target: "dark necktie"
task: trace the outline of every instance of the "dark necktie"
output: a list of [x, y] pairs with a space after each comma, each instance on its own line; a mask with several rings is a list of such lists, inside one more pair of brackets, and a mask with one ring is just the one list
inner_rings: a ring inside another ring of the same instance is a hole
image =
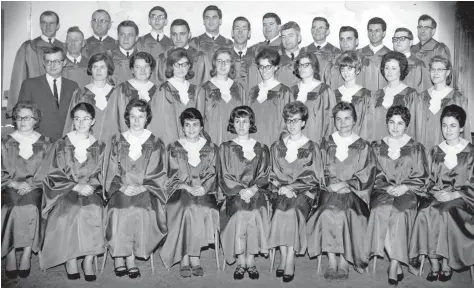
[[102, 42], [102, 37], [99, 37], [99, 41]]
[[53, 82], [53, 95], [56, 102], [57, 107], [59, 107], [59, 100], [58, 91], [56, 83], [57, 79], [54, 79]]
[[127, 52], [127, 58], [129, 58], [129, 52]]
[[241, 51], [238, 52], [240, 59], [242, 59], [242, 56], [243, 52]]
[[267, 40], [265, 42], [268, 46], [270, 42], [270, 40]]
[[49, 44], [52, 44], [52, 38], [48, 38]]
[[294, 53], [291, 53], [291, 60], [294, 60]]
[[78, 59], [74, 58], [74, 64], [77, 64], [77, 60]]
[[319, 45], [315, 48], [318, 50], [322, 49], [321, 48], [321, 46]]
[[215, 36], [213, 36], [212, 38], [213, 42], [215, 40]]

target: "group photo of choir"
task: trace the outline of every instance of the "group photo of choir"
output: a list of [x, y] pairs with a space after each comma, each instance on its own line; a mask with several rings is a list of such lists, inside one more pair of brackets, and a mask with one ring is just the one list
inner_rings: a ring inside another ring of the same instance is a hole
[[[234, 280], [260, 279], [261, 261], [270, 261], [270, 272], [286, 284], [298, 277], [299, 256], [313, 259], [314, 271], [320, 270], [322, 257], [329, 261], [322, 277], [330, 281], [347, 281], [352, 273], [366, 273], [380, 262], [389, 262], [385, 283], [395, 287], [410, 273], [431, 282], [448, 282], [460, 271], [470, 270], [474, 281], [474, 149], [472, 133], [473, 118], [468, 97], [454, 87], [453, 53], [440, 39], [434, 40], [438, 20], [426, 13], [405, 21], [417, 22], [417, 31], [397, 26], [393, 35], [387, 34], [387, 23], [382, 16], [368, 19], [365, 31], [359, 31], [350, 24], [334, 28], [324, 15], [314, 15], [311, 28], [312, 44], [300, 47], [302, 29], [297, 20], [285, 22], [273, 11], [261, 14], [264, 40], [248, 47], [252, 25], [244, 15], [228, 20], [218, 6], [212, 4], [199, 12], [206, 32], [193, 37], [188, 20], [177, 18], [169, 22], [166, 8], [149, 3], [148, 22], [152, 30], [143, 36], [133, 19], [119, 22], [116, 31], [111, 31], [111, 13], [100, 8], [91, 15], [90, 25], [94, 34], [86, 40], [79, 26], [67, 27], [65, 43], [56, 37], [63, 16], [53, 11], [43, 11], [38, 19], [42, 35], [21, 44], [14, 58], [6, 115], [13, 127], [1, 137], [1, 192], [2, 258], [7, 279], [28, 278], [32, 269], [45, 271], [62, 264], [68, 280], [96, 281], [107, 260], [113, 262], [114, 275], [134, 279], [142, 276], [137, 261], [160, 258], [167, 270], [175, 266], [182, 278], [204, 276], [208, 267], [201, 263], [201, 250], [212, 247], [218, 266], [232, 265]], [[224, 37], [219, 29], [223, 21], [232, 21], [231, 39]], [[339, 44], [326, 42], [330, 30], [338, 35]], [[370, 45], [358, 47], [361, 35], [368, 35]], [[39, 256], [39, 267], [31, 267], [32, 253]], [[394, 46], [387, 47], [382, 42], [387, 36]]]

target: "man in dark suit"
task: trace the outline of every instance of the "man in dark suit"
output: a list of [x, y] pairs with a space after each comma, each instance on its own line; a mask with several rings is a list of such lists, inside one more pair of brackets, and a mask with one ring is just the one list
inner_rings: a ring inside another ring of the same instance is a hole
[[68, 111], [71, 99], [74, 92], [78, 87], [77, 83], [61, 76], [63, 68], [65, 64], [65, 52], [60, 48], [54, 47], [44, 49], [43, 58], [43, 63], [47, 74], [38, 77], [27, 79], [22, 83], [18, 101], [30, 101], [37, 104], [42, 113], [42, 120], [39, 125], [38, 132], [49, 137], [54, 141], [61, 138], [64, 126]]

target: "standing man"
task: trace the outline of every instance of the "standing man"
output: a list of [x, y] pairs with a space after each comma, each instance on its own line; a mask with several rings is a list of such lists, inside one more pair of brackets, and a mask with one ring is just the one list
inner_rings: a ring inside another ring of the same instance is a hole
[[263, 48], [271, 48], [277, 51], [283, 48], [282, 46], [282, 42], [280, 38], [280, 34], [281, 18], [276, 14], [271, 12], [265, 14], [262, 19], [263, 23], [263, 33], [266, 40], [253, 45], [250, 49], [254, 51], [256, 56]]
[[110, 15], [106, 10], [100, 9], [92, 13], [92, 18], [90, 24], [93, 31], [93, 36], [89, 37], [86, 41], [87, 53], [89, 58], [93, 55], [98, 53], [102, 53], [107, 50], [111, 50], [117, 48], [117, 41], [108, 35], [112, 23]]
[[150, 11], [148, 17], [148, 23], [152, 26], [152, 31], [144, 36], [140, 37], [138, 43], [142, 47], [138, 50], [146, 52], [152, 55], [155, 59], [169, 47], [173, 46], [171, 39], [165, 35], [163, 31], [165, 27], [168, 23], [166, 10], [160, 6], [154, 6]]
[[294, 73], [294, 65], [298, 56], [300, 52], [299, 44], [301, 43], [302, 39], [300, 27], [296, 22], [290, 21], [281, 26], [280, 32], [283, 49], [279, 50], [280, 58], [279, 70], [278, 70], [276, 79], [285, 85], [289, 87], [296, 85], [299, 80]]
[[45, 68], [46, 74], [38, 77], [26, 79], [22, 84], [18, 101], [30, 101], [36, 104], [42, 113], [42, 120], [39, 124], [38, 132], [49, 137], [54, 141], [62, 137], [65, 122], [67, 117], [71, 99], [74, 92], [78, 87], [77, 83], [61, 76], [63, 68], [65, 64], [65, 52], [58, 47], [44, 48], [43, 58], [42, 62]]
[[40, 36], [32, 40], [25, 41], [20, 47], [16, 55], [12, 70], [10, 88], [8, 95], [7, 113], [10, 117], [13, 108], [16, 104], [18, 99], [21, 86], [24, 80], [30, 78], [37, 77], [44, 74], [45, 70], [42, 64], [43, 60], [43, 51], [47, 48], [57, 47], [63, 49], [64, 44], [56, 39], [56, 33], [60, 27], [60, 20], [58, 15], [52, 11], [44, 11], [40, 16], [40, 26], [42, 33]]
[[403, 28], [397, 28], [392, 39], [393, 45], [393, 50], [397, 52], [403, 53], [407, 58], [408, 62], [408, 74], [403, 81], [403, 83], [410, 87], [415, 89], [419, 94], [430, 87], [423, 87], [423, 73], [427, 73], [429, 71], [425, 67], [423, 61], [414, 56], [410, 51], [413, 41], [413, 34], [409, 29], [401, 27]]
[[82, 49], [85, 45], [84, 36], [83, 32], [76, 26], [70, 27], [67, 32], [66, 45], [66, 54], [65, 65], [62, 71], [62, 76], [68, 79], [72, 80], [78, 84], [81, 89], [83, 89], [85, 85], [90, 84], [91, 78], [87, 73], [88, 63], [88, 59], [81, 54]]
[[209, 61], [211, 62], [215, 51], [221, 47], [232, 48], [233, 42], [219, 34], [219, 30], [222, 23], [222, 12], [217, 6], [211, 5], [206, 7], [203, 13], [203, 23], [205, 27], [206, 32], [199, 36], [194, 38], [190, 40], [190, 45], [195, 48], [199, 51], [205, 52], [207, 56]]

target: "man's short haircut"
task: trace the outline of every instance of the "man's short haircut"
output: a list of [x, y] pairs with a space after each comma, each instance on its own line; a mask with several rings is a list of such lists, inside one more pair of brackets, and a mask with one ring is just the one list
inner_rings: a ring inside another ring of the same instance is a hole
[[139, 34], [139, 29], [135, 22], [134, 21], [126, 20], [120, 23], [117, 28], [117, 32], [119, 35], [120, 31], [120, 28], [125, 27], [133, 27], [136, 33], [136, 36], [140, 35]]
[[45, 12], [41, 13], [40, 17], [40, 21], [41, 23], [41, 18], [44, 16], [55, 16], [57, 21], [56, 20], [56, 24], [59, 24], [60, 20], [59, 16], [58, 15], [58, 14], [53, 11], [49, 11], [50, 10], [46, 11], [43, 11]]
[[369, 20], [367, 26], [367, 30], [369, 29], [369, 25], [375, 24], [379, 24], [382, 25], [382, 31], [385, 32], [387, 28], [387, 24], [386, 23], [382, 18], [378, 17], [374, 17]]
[[280, 32], [286, 30], [293, 28], [294, 29], [299, 33], [301, 33], [301, 29], [299, 25], [295, 22], [294, 21], [290, 21], [281, 26], [280, 31]]
[[185, 26], [187, 29], [189, 34], [190, 31], [190, 29], [189, 25], [186, 20], [182, 19], [176, 19], [171, 23], [170, 27], [170, 31], [173, 26]]
[[321, 21], [325, 22], [327, 30], [328, 29], [330, 28], [330, 25], [327, 19], [323, 17], [315, 17], [312, 21], [313, 24], [316, 21]]
[[99, 9], [95, 11], [94, 11], [92, 15], [96, 13], [103, 13], [107, 15], [110, 20], [111, 20], [111, 17], [109, 13], [107, 13], [109, 12], [103, 9]]
[[251, 30], [251, 24], [248, 19], [242, 16], [238, 16], [240, 17], [237, 17], [234, 19], [232, 27], [234, 27], [236, 22], [239, 21], [243, 21], [247, 22], [248, 26], [248, 29]]
[[402, 27], [398, 28], [395, 31], [395, 33], [400, 32], [407, 32], [409, 37], [410, 37], [410, 40], [413, 40], [414, 37], [412, 32], [408, 28]]
[[66, 55], [63, 49], [59, 47], [54, 46], [52, 47], [47, 47], [43, 49], [43, 60], [45, 60], [45, 56], [49, 54], [55, 54], [59, 52], [62, 54], [62, 60], [64, 60]]
[[354, 33], [354, 37], [357, 39], [359, 38], [358, 35], [358, 31], [354, 28], [350, 26], [343, 26], [340, 28], [339, 35], [344, 32], [352, 32]]
[[274, 18], [278, 25], [281, 25], [281, 20], [279, 16], [276, 13], [270, 12], [268, 13], [267, 13], [263, 16], [262, 21], [265, 19], [270, 18]]
[[422, 21], [431, 20], [432, 24], [432, 26], [435, 30], [437, 27], [437, 22], [430, 16], [426, 14], [424, 14], [419, 17], [418, 22]]
[[72, 32], [77, 32], [81, 34], [84, 40], [84, 35], [82, 31], [80, 30], [78, 26], [74, 26], [70, 27], [67, 31], [67, 35], [68, 34]]
[[159, 6], [156, 6], [152, 8], [149, 12], [149, 17], [151, 17], [152, 12], [156, 11], [160, 11], [164, 13], [165, 19], [167, 19], [167, 15], [168, 16], [166, 11], [163, 7]]
[[206, 7], [203, 12], [203, 20], [205, 17], [205, 15], [207, 11], [217, 11], [219, 18], [220, 19], [222, 19], [222, 12], [217, 6], [213, 5], [210, 5]]

